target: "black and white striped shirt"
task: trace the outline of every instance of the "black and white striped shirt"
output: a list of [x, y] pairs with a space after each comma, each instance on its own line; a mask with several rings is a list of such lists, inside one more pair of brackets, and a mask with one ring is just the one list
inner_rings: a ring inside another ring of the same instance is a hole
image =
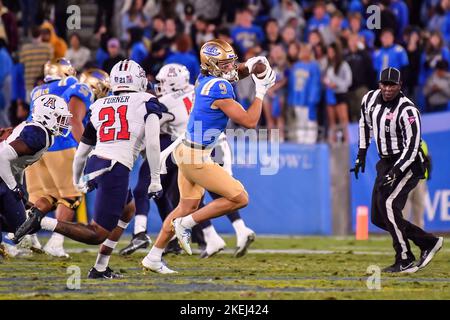
[[393, 168], [394, 172], [403, 172], [413, 163], [419, 151], [421, 140], [421, 129], [420, 114], [415, 104], [401, 92], [395, 99], [389, 102], [383, 102], [381, 92], [379, 89], [370, 91], [363, 97], [361, 108], [361, 116], [359, 124], [359, 149], [368, 149], [372, 135], [376, 143], [379, 155], [383, 158], [395, 155], [400, 155]]

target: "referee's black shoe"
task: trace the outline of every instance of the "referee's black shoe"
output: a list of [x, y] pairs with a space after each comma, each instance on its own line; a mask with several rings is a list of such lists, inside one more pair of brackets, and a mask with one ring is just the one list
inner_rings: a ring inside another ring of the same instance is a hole
[[383, 269], [382, 272], [389, 273], [415, 273], [419, 268], [415, 265], [414, 260], [410, 259], [406, 260], [403, 260], [397, 261], [392, 265]]
[[435, 255], [441, 248], [443, 244], [443, 237], [438, 237], [436, 243], [431, 247], [426, 249], [422, 249], [420, 257], [421, 256], [420, 260], [417, 265], [418, 268], [421, 269], [428, 265]]

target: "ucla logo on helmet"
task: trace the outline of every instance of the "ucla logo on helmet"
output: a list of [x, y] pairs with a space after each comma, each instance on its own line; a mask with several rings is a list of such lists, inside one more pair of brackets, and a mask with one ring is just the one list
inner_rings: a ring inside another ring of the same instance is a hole
[[216, 56], [220, 55], [220, 53], [217, 47], [212, 45], [209, 45], [205, 47], [203, 53], [212, 56]]

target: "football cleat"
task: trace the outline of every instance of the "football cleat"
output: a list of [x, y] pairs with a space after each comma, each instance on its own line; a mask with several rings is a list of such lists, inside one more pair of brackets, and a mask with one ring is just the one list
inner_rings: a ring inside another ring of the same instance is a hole
[[47, 254], [54, 257], [69, 258], [69, 254], [66, 253], [62, 245], [53, 245], [50, 241], [44, 246], [43, 251]]
[[177, 239], [175, 238], [176, 239], [171, 240], [166, 247], [163, 253], [163, 256], [169, 254], [173, 254], [177, 255], [181, 254], [183, 250], [181, 248], [179, 244]]
[[9, 254], [5, 246], [5, 245], [0, 243], [0, 260], [3, 259], [7, 259], [9, 258]]
[[421, 256], [420, 260], [417, 265], [418, 268], [421, 269], [428, 265], [435, 255], [441, 248], [443, 244], [443, 237], [439, 237], [433, 247], [429, 248], [430, 249], [421, 250]]
[[19, 243], [27, 234], [31, 234], [35, 233], [41, 229], [41, 225], [40, 224], [42, 219], [45, 215], [39, 210], [38, 209], [34, 207], [28, 210], [27, 211], [28, 217], [25, 221], [16, 231], [12, 240], [15, 244]]
[[94, 267], [93, 267], [89, 270], [88, 277], [90, 279], [119, 279], [123, 278], [123, 275], [119, 273], [116, 273], [108, 266], [105, 271], [99, 271]]
[[236, 249], [234, 253], [234, 257], [237, 258], [244, 256], [246, 254], [249, 247], [256, 237], [256, 235], [254, 231], [246, 227], [246, 231], [242, 233], [238, 233], [237, 236], [237, 245]]
[[[25, 249], [29, 249], [34, 252], [40, 254], [45, 253], [42, 248], [42, 246], [39, 241], [36, 234], [31, 234], [33, 235], [26, 235], [20, 242], [17, 246], [20, 248]], [[14, 237], [13, 233], [11, 239]]]
[[190, 246], [191, 238], [191, 229], [183, 227], [181, 223], [181, 218], [177, 218], [172, 221], [173, 232], [174, 231], [180, 245], [183, 250], [190, 255], [192, 255], [192, 251]]
[[208, 258], [213, 256], [224, 249], [226, 245], [225, 241], [219, 236], [217, 236], [213, 238], [215, 239], [208, 239], [206, 246], [206, 248], [201, 252], [200, 257], [201, 258]]
[[144, 269], [145, 270], [149, 270], [153, 272], [162, 274], [166, 274], [179, 273], [169, 268], [168, 268], [166, 263], [163, 259], [156, 261], [150, 259], [146, 256], [142, 261], [141, 263]]
[[143, 248], [147, 248], [152, 242], [150, 237], [144, 232], [140, 232], [139, 234], [133, 235], [133, 237], [129, 245], [119, 251], [120, 256], [121, 255], [130, 255], [136, 251], [137, 250]]
[[27, 256], [31, 256], [32, 252], [28, 249], [24, 248], [21, 248], [17, 246], [6, 244], [0, 244], [0, 257], [1, 257], [5, 259], [16, 257]]

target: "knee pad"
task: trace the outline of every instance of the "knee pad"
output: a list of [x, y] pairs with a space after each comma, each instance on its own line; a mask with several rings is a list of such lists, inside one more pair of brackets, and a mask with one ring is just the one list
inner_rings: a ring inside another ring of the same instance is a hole
[[61, 204], [65, 206], [70, 209], [75, 210], [78, 208], [81, 203], [81, 197], [77, 197], [74, 199], [66, 198], [62, 198], [57, 201], [57, 204]]

